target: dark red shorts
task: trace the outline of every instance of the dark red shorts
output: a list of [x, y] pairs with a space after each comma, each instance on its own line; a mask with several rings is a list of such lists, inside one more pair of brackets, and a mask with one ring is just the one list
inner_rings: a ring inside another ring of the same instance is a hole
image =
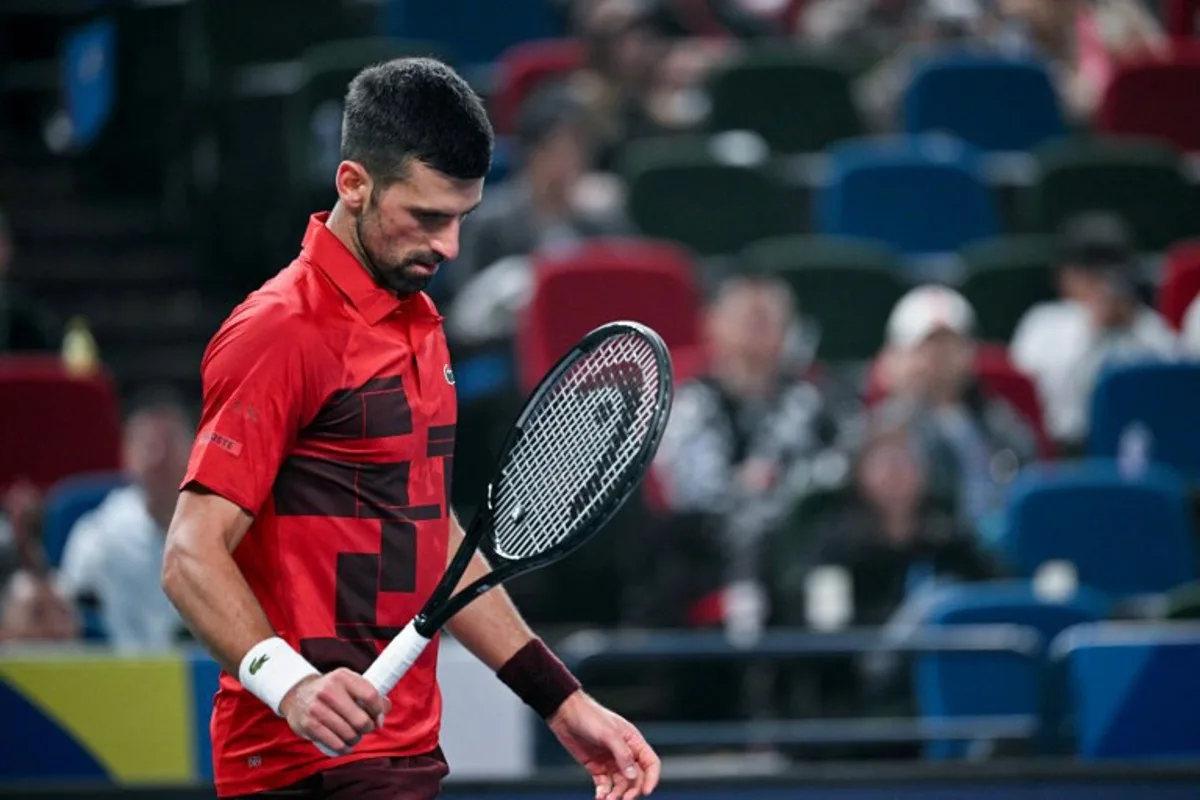
[[448, 774], [448, 767], [441, 748], [425, 755], [405, 757], [386, 757], [362, 760], [339, 765], [284, 788], [233, 799], [235, 800], [374, 800], [433, 800], [440, 792], [442, 779]]

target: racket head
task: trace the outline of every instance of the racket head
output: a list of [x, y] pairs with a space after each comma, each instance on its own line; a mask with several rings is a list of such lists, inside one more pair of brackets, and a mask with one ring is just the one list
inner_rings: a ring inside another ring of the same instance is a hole
[[492, 560], [497, 581], [555, 562], [583, 544], [614, 516], [643, 479], [655, 455], [668, 420], [673, 397], [672, 367], [669, 352], [661, 337], [649, 327], [628, 320], [605, 324], [590, 332], [555, 364], [530, 395], [503, 444], [487, 499], [489, 530], [478, 544]]

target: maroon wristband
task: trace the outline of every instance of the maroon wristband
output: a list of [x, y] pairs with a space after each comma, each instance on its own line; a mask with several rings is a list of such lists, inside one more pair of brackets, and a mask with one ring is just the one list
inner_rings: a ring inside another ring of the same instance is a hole
[[567, 698], [582, 687], [579, 681], [540, 639], [534, 638], [514, 654], [496, 673], [497, 677], [523, 701], [544, 719], [553, 715]]

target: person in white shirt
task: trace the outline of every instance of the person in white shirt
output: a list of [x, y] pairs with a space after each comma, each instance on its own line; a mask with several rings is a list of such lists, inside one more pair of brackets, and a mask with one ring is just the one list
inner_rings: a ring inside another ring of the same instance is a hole
[[1034, 378], [1043, 404], [1048, 432], [1069, 452], [1078, 449], [1088, 433], [1090, 398], [1105, 365], [1174, 356], [1177, 351], [1177, 339], [1166, 322], [1137, 298], [1134, 248], [1128, 229], [1120, 217], [1109, 213], [1091, 212], [1068, 219], [1059, 235], [1059, 279], [1062, 301], [1036, 305], [1020, 321], [1009, 349], [1014, 363]]
[[113, 490], [99, 507], [82, 517], [69, 533], [57, 581], [62, 593], [80, 603], [90, 599], [98, 603], [101, 620], [111, 643], [119, 649], [153, 650], [167, 648], [177, 639], [184, 628], [174, 608], [161, 589], [160, 581], [165, 537], [190, 449], [193, 427], [181, 404], [166, 395], [143, 400], [130, 415], [124, 429], [124, 461], [131, 485]]
[[1185, 315], [1180, 336], [1180, 346], [1183, 351], [1193, 357], [1200, 357], [1200, 294], [1190, 304]]

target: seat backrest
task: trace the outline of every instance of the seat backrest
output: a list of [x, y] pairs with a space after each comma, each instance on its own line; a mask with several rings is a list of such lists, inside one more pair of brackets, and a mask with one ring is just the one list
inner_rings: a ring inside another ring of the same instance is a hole
[[496, 66], [496, 89], [489, 101], [491, 116], [498, 134], [508, 134], [514, 131], [522, 103], [544, 83], [565, 77], [582, 66], [584, 62], [584, 47], [575, 39], [547, 39], [521, 42], [510, 47], [502, 53]]
[[1200, 0], [1167, 0], [1165, 19], [1166, 32], [1173, 37], [1189, 39], [1196, 37], [1200, 32]]
[[1200, 363], [1146, 363], [1113, 367], [1102, 373], [1092, 397], [1089, 451], [1092, 455], [1113, 458], [1121, 454], [1122, 440], [1135, 426], [1149, 434], [1150, 456], [1154, 462], [1170, 465], [1192, 481], [1200, 481], [1200, 426], [1196, 425], [1197, 400], [1200, 396]]
[[795, 236], [764, 240], [747, 247], [739, 260], [749, 270], [777, 276], [791, 287], [799, 311], [819, 328], [820, 338], [817, 353], [821, 361], [853, 361], [869, 359], [882, 346], [887, 317], [907, 288], [897, 257], [891, 250], [875, 242], [829, 237]]
[[785, 186], [768, 171], [761, 140], [749, 134], [741, 136], [735, 134], [710, 137], [676, 137], [635, 142], [626, 148], [619, 167], [629, 183], [628, 212], [642, 235], [679, 242], [703, 256], [731, 254], [759, 239], [795, 233], [801, 229], [801, 222]]
[[1099, 130], [1110, 134], [1154, 137], [1162, 139], [1185, 151], [1200, 152], [1200, 105], [1194, 102], [1195, 90], [1200, 77], [1200, 58], [1193, 54], [1176, 53], [1167, 60], [1155, 59], [1120, 65], [1109, 83], [1096, 114], [1096, 125]]
[[799, 53], [748, 53], [732, 60], [713, 71], [708, 78], [708, 91], [711, 103], [708, 125], [711, 131], [747, 130], [758, 133], [775, 152], [791, 154], [818, 152], [838, 141], [863, 134], [865, 127], [852, 97], [850, 73], [836, 61]]
[[1033, 305], [1056, 299], [1052, 265], [1054, 244], [1050, 236], [1024, 235], [998, 238], [968, 246], [960, 253], [966, 272], [961, 291], [975, 310], [977, 318], [977, 334], [980, 339], [1009, 342], [1019, 321]]
[[858, 140], [835, 147], [831, 152], [830, 181], [819, 193], [815, 205], [817, 226], [823, 233], [879, 240], [908, 256], [952, 252], [971, 242], [996, 236], [1000, 228], [999, 215], [995, 200], [984, 178], [978, 154], [963, 142], [943, 135], [924, 135], [911, 137], [884, 137]]
[[502, 4], [491, 0], [439, 0], [435, 3], [424, 0], [387, 0], [385, 23], [389, 36], [446, 42], [463, 65], [482, 65], [492, 63], [505, 49], [518, 42], [534, 39], [554, 38], [563, 34], [563, 24], [552, 4], [539, 0], [506, 0]]
[[42, 530], [45, 551], [48, 563], [53, 567], [60, 566], [63, 552], [71, 530], [80, 518], [100, 505], [112, 490], [127, 483], [126, 477], [120, 472], [101, 472], [69, 477], [57, 483], [47, 495], [44, 510]]
[[75, 377], [66, 372], [57, 358], [8, 356], [0, 358], [0, 490], [19, 479], [29, 480], [44, 489], [67, 476], [83, 472], [115, 470], [120, 466], [120, 422], [115, 385], [105, 372], [86, 377]]
[[1066, 464], [1036, 465], [1025, 469], [1012, 486], [1007, 514], [998, 540], [999, 549], [1011, 569], [1022, 577], [1032, 577], [1042, 565], [1055, 560], [1073, 563], [1080, 583], [1118, 597], [1163, 592], [1197, 577], [1196, 545], [1185, 484], [1170, 468], [1153, 465], [1136, 475], [1126, 475], [1114, 461], [1100, 459]]
[[695, 350], [701, 345], [700, 326], [701, 302], [690, 258], [683, 249], [669, 243], [639, 240], [602, 239], [591, 241], [569, 252], [543, 255], [536, 259], [533, 294], [518, 328], [519, 371], [524, 388], [532, 389], [554, 363], [591, 330], [610, 321], [629, 320], [648, 325], [661, 335], [673, 354], [679, 351], [685, 360], [695, 358]]
[[[1011, 653], [986, 652], [926, 653], [916, 658], [914, 674], [917, 701], [921, 716], [934, 718], [995, 715], [1040, 715], [1047, 708], [1041, 653], [1037, 659], [1023, 658]], [[951, 586], [938, 589], [926, 609], [922, 622], [927, 625], [1013, 625], [1037, 631], [1043, 648], [1062, 631], [1074, 625], [1105, 618], [1109, 602], [1099, 593], [1082, 586], [1073, 596], [1056, 602], [1039, 597], [1027, 581], [1002, 582]], [[929, 757], [944, 758], [964, 755], [967, 749], [964, 742], [935, 742], [926, 750]]]
[[1111, 211], [1119, 214], [1129, 223], [1137, 249], [1144, 251], [1164, 250], [1175, 242], [1200, 232], [1200, 213], [1194, 191], [1186, 177], [1180, 152], [1155, 140], [1096, 137], [1047, 144], [1035, 152], [1038, 177], [1021, 200], [1021, 210], [1027, 230], [1052, 234], [1072, 215], [1092, 211]]
[[[905, 93], [903, 104], [905, 131], [911, 134], [938, 132], [954, 135], [981, 149], [991, 151], [1023, 151], [1064, 134], [1066, 130], [1057, 92], [1046, 69], [1039, 61], [978, 54], [956, 54], [931, 60], [919, 66]], [[1006, 98], [1006, 103], [996, 103], [997, 96]], [[1018, 107], [1021, 113], [1011, 113]]]
[[1165, 273], [1158, 291], [1157, 306], [1160, 313], [1171, 325], [1177, 331], [1181, 329], [1184, 318], [1192, 303], [1200, 293], [1200, 238], [1178, 243], [1167, 252]]
[[1200, 683], [1195, 679], [1200, 670], [1200, 624], [1189, 622], [1155, 624], [1114, 622], [1083, 625], [1067, 630], [1052, 646], [1053, 655], [1065, 660], [1074, 709], [1077, 751], [1084, 759], [1194, 759], [1200, 755], [1200, 716], [1195, 713], [1200, 704]]

